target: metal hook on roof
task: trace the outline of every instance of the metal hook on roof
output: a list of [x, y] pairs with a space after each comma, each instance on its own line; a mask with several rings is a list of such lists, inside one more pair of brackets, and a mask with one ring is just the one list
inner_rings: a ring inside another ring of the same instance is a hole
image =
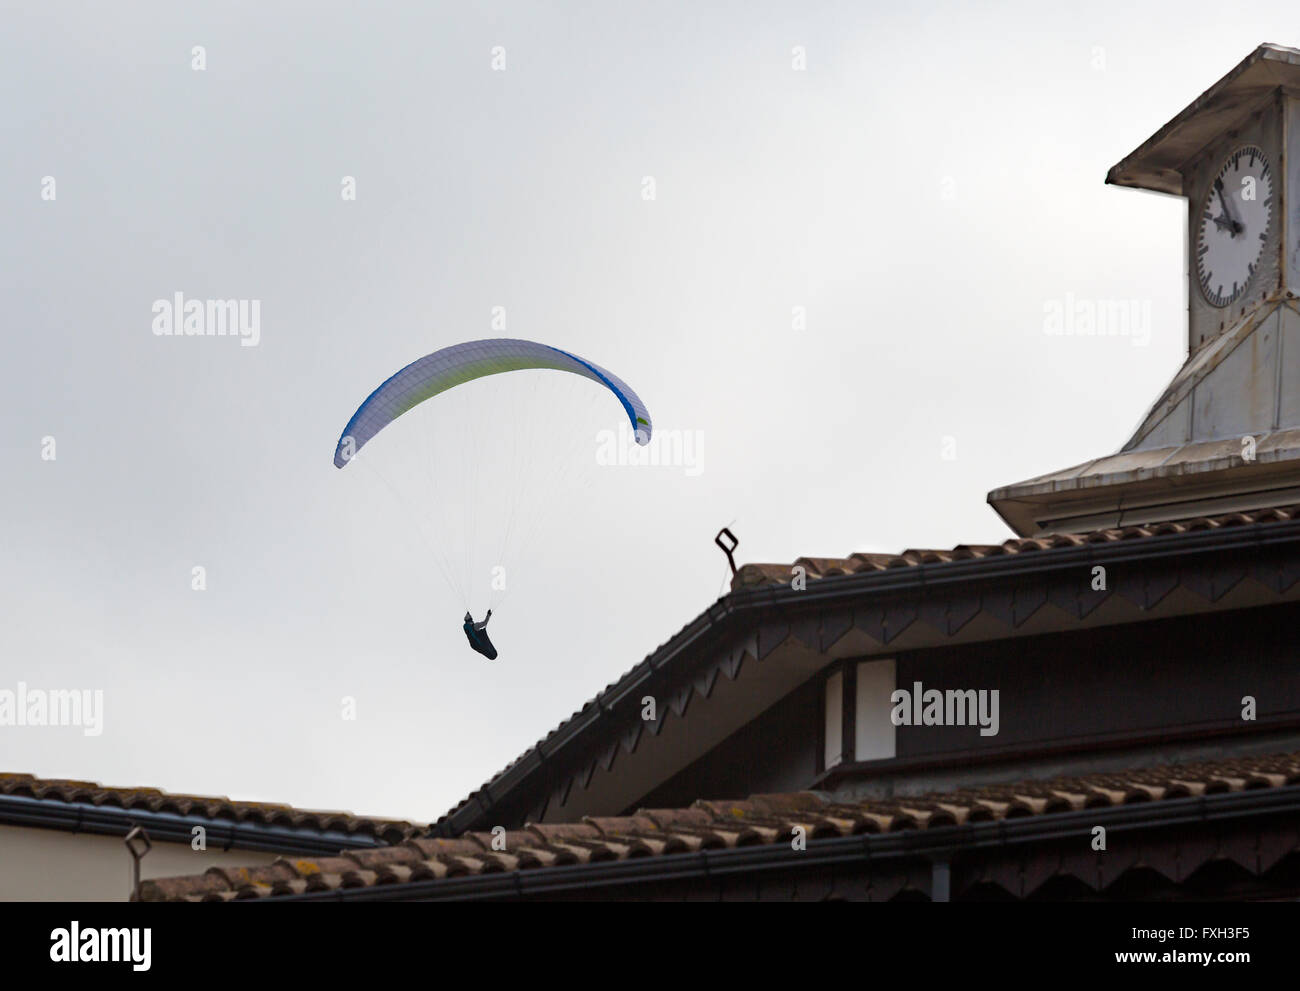
[[[738, 570], [734, 558], [734, 552], [738, 545], [738, 540], [728, 527], [723, 527], [715, 537], [715, 544], [722, 549], [728, 560], [734, 578]], [[729, 546], [723, 542], [724, 535], [730, 542]]]
[[133, 860], [132, 873], [132, 898], [138, 898], [140, 882], [140, 862], [151, 850], [152, 844], [147, 834], [140, 826], [136, 825], [125, 835], [124, 842]]

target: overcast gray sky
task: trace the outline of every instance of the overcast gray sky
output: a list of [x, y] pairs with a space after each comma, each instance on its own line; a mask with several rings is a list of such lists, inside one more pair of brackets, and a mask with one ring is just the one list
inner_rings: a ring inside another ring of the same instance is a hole
[[[724, 588], [725, 562], [710, 539], [730, 522], [744, 562], [1004, 540], [1011, 534], [984, 502], [988, 489], [1117, 450], [1181, 362], [1185, 346], [1183, 201], [1104, 186], [1104, 172], [1263, 41], [1296, 45], [1294, 5], [1141, 4], [617, 3], [613, 4], [4, 3], [0, 41], [5, 359], [1, 364], [0, 688], [103, 690], [103, 733], [68, 727], [0, 727], [0, 770], [433, 820], [701, 612]], [[616, 370], [649, 404], [657, 429], [704, 438], [702, 469], [602, 467], [583, 501], [550, 512], [492, 629], [502, 656], [490, 664], [466, 648], [456, 601], [405, 524], [330, 462], [343, 423], [375, 384], [409, 361], [451, 343], [501, 335], [548, 341]], [[260, 341], [154, 335], [152, 305], [174, 295], [261, 300]], [[1045, 332], [1046, 310], [1069, 299], [1134, 301], [1151, 314], [1143, 336], [1065, 337]], [[506, 334], [491, 327], [494, 306], [508, 312]], [[356, 177], [356, 201], [341, 197], [342, 177]], [[192, 589], [193, 567], [206, 568], [207, 590]]]

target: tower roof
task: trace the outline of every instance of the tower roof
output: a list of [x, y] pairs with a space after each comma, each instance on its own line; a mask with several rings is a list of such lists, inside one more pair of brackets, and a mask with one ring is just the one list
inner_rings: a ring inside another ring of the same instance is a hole
[[1300, 90], [1300, 49], [1265, 43], [1261, 45], [1134, 151], [1109, 170], [1106, 183], [1177, 195], [1184, 194], [1182, 168], [1193, 156], [1281, 86]]

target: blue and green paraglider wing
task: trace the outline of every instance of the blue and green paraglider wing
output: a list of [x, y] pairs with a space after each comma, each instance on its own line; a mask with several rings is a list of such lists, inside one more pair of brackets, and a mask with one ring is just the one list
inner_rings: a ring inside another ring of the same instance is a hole
[[334, 464], [341, 469], [371, 439], [393, 420], [434, 396], [472, 380], [495, 374], [530, 369], [553, 369], [583, 376], [608, 388], [620, 402], [630, 421], [638, 444], [649, 444], [652, 427], [648, 411], [636, 393], [614, 374], [573, 354], [548, 345], [517, 339], [488, 339], [453, 345], [416, 360], [383, 382], [359, 407], [348, 422], [336, 447]]

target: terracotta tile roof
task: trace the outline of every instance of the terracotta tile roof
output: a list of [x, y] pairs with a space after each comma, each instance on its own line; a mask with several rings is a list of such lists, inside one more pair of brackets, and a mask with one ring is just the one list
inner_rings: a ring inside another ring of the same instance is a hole
[[303, 810], [284, 804], [235, 801], [222, 797], [173, 794], [156, 788], [119, 788], [86, 781], [38, 778], [30, 774], [0, 772], [0, 796], [23, 796], [49, 802], [79, 803], [186, 816], [200, 816], [215, 820], [368, 835], [387, 842], [400, 842], [424, 828], [406, 821], [361, 817], [345, 812]]
[[866, 834], [895, 833], [1038, 816], [1300, 784], [1300, 751], [1002, 784], [910, 797], [837, 802], [818, 792], [758, 795], [739, 801], [697, 801], [689, 809], [641, 810], [630, 816], [592, 817], [568, 824], [532, 824], [504, 834], [505, 850], [493, 850], [491, 833], [475, 832], [451, 839], [413, 837], [397, 846], [341, 853], [327, 858], [279, 858], [269, 866], [245, 869], [212, 868], [202, 875], [151, 880], [141, 883], [141, 901], [228, 901], [446, 879], [749, 846], [770, 846], [788, 841], [795, 826], [803, 826], [810, 841]]
[[[924, 564], [928, 566], [987, 558], [992, 559], [1071, 548], [1094, 544], [1106, 544], [1300, 519], [1300, 504], [1288, 506], [1077, 533], [1053, 534], [1029, 538], [1012, 538], [1000, 544], [963, 544], [950, 549], [911, 549], [896, 553], [856, 553], [847, 558], [804, 557], [790, 564], [746, 564], [739, 568], [732, 582], [732, 593], [789, 584], [795, 564], [804, 564], [809, 580], [909, 568]], [[520, 764], [547, 752], [562, 735], [572, 731], [579, 721], [596, 716], [601, 700], [655, 666], [658, 658], [720, 604], [724, 597], [657, 647], [646, 658], [613, 681], [534, 744], [437, 820], [433, 829], [446, 829], [457, 815], [485, 796], [500, 794], [501, 780]]]
[[1216, 516], [1074, 533], [1052, 534], [1029, 538], [1012, 538], [1000, 544], [984, 545], [959, 545], [951, 549], [911, 549], [896, 553], [855, 553], [846, 558], [802, 557], [789, 564], [747, 564], [738, 569], [732, 583], [733, 590], [790, 583], [795, 566], [803, 566], [809, 580], [901, 568], [1035, 552], [1093, 544], [1146, 539], [1151, 537], [1247, 525], [1300, 519], [1300, 505], [1233, 513]]

